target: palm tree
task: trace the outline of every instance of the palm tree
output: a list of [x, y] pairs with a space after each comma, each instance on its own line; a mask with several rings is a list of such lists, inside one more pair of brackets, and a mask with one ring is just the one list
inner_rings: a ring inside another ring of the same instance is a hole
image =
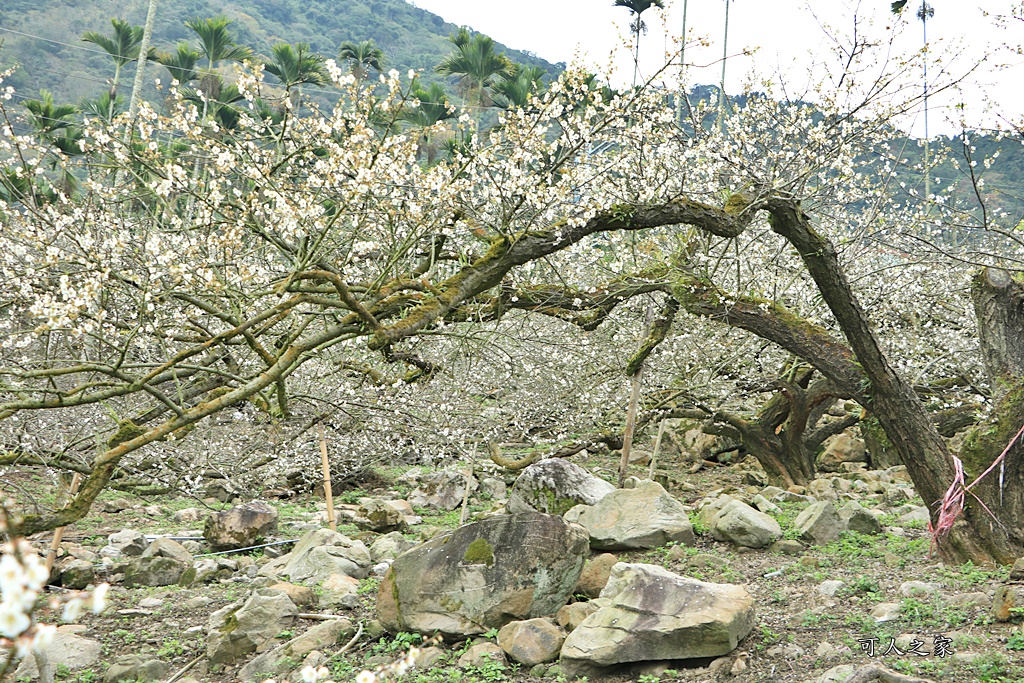
[[321, 85], [325, 83], [328, 77], [324, 64], [324, 59], [318, 54], [310, 53], [310, 44], [299, 42], [293, 47], [286, 43], [279, 43], [272, 48], [273, 59], [264, 62], [265, 70], [279, 79], [287, 91], [298, 85], [306, 83]]
[[41, 140], [56, 148], [60, 153], [48, 150], [44, 156], [45, 163], [50, 169], [58, 172], [61, 189], [65, 195], [70, 195], [78, 185], [77, 180], [66, 164], [62, 163], [63, 158], [83, 154], [79, 144], [84, 133], [73, 117], [80, 110], [73, 105], [68, 104], [60, 105], [54, 104], [52, 92], [42, 89], [39, 100], [25, 100], [22, 104], [29, 111], [28, 121], [35, 130]]
[[641, 17], [642, 13], [653, 6], [664, 9], [664, 0], [614, 0], [613, 6], [618, 7], [624, 7], [628, 9], [631, 17], [635, 16], [634, 21], [630, 25], [630, 30], [634, 34], [635, 46], [634, 62], [635, 64], [633, 84], [635, 87], [639, 71], [639, 49], [641, 32], [646, 34], [647, 28]]
[[199, 40], [199, 47], [201, 54], [207, 61], [207, 70], [211, 72], [220, 61], [230, 61], [241, 62], [253, 56], [252, 50], [246, 46], [239, 45], [235, 42], [233, 34], [227, 29], [232, 21], [221, 15], [220, 17], [201, 19], [197, 17], [185, 22], [185, 26], [194, 32]]
[[433, 164], [436, 158], [438, 147], [434, 138], [427, 130], [438, 123], [455, 117], [456, 111], [449, 101], [444, 88], [439, 84], [433, 83], [425, 90], [417, 80], [411, 87], [410, 96], [420, 101], [417, 107], [403, 109], [401, 118], [421, 130], [420, 141], [418, 155], [426, 155], [428, 164]]
[[125, 110], [122, 96], [108, 90], [103, 92], [95, 99], [84, 98], [79, 101], [78, 108], [83, 114], [92, 115], [104, 120], [109, 124], [116, 116]]
[[530, 97], [540, 91], [543, 86], [543, 78], [547, 73], [539, 66], [526, 66], [519, 64], [514, 64], [508, 75], [502, 80], [495, 82], [491, 89], [495, 92], [494, 100], [496, 105], [504, 109], [526, 108], [529, 103]]
[[496, 53], [493, 39], [483, 34], [470, 35], [464, 27], [457, 33], [450, 35], [449, 40], [456, 48], [437, 65], [435, 71], [441, 74], [458, 76], [465, 96], [468, 101], [483, 105], [485, 101], [485, 89], [490, 87], [496, 77], [509, 75], [513, 67], [509, 59], [502, 53]]
[[224, 129], [232, 129], [236, 127], [239, 115], [238, 109], [231, 105], [245, 98], [235, 84], [226, 84], [221, 76], [215, 73], [210, 73], [203, 76], [201, 83], [201, 95], [198, 89], [189, 86], [182, 89], [182, 98], [198, 106], [203, 105], [205, 115], [218, 122]]
[[69, 104], [59, 105], [54, 104], [52, 92], [43, 88], [40, 92], [40, 100], [31, 99], [23, 101], [23, 105], [29, 112], [28, 122], [42, 138], [49, 139], [57, 132], [74, 126], [75, 122], [72, 117], [79, 111], [77, 107]]
[[379, 73], [383, 71], [385, 60], [383, 50], [378, 47], [374, 41], [372, 39], [359, 42], [345, 41], [339, 46], [339, 61], [349, 62], [352, 75], [360, 82], [365, 79], [371, 69]]
[[186, 41], [182, 41], [177, 44], [176, 52], [158, 52], [154, 59], [167, 69], [173, 79], [184, 85], [198, 78], [199, 74], [196, 66], [201, 55]]
[[120, 19], [114, 18], [110, 20], [113, 27], [113, 38], [91, 30], [82, 35], [82, 40], [96, 45], [109, 54], [115, 63], [115, 72], [112, 82], [111, 90], [115, 92], [119, 84], [121, 71], [126, 64], [137, 59], [139, 55], [139, 48], [143, 38], [144, 26], [134, 26]]

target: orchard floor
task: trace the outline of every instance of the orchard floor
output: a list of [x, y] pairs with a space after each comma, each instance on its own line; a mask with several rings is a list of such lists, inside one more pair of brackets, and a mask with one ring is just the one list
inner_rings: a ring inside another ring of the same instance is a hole
[[[959, 606], [953, 597], [974, 592], [991, 596], [1008, 575], [1008, 567], [947, 566], [929, 554], [929, 537], [923, 529], [907, 528], [873, 536], [846, 533], [837, 541], [792, 556], [739, 548], [715, 541], [698, 526], [696, 547], [671, 546], [648, 551], [616, 553], [621, 561], [652, 563], [684, 575], [708, 581], [743, 584], [756, 599], [756, 628], [720, 666], [692, 668], [686, 662], [608, 675], [606, 681], [710, 681], [811, 683], [835, 666], [879, 664], [899, 672], [931, 680], [970, 683], [1021, 683], [1024, 679], [1024, 626], [993, 621], [989, 606]], [[110, 664], [123, 655], [140, 655], [169, 662], [173, 673], [200, 659], [185, 675], [201, 681], [235, 681], [237, 668], [216, 672], [204, 671], [205, 629], [209, 613], [248, 594], [248, 580], [240, 574], [220, 582], [196, 587], [126, 588], [116, 584], [110, 592], [111, 605], [101, 616], [86, 615], [82, 635], [102, 642], [102, 662], [82, 671], [58, 670], [57, 681], [99, 683]], [[134, 497], [107, 491], [91, 515], [66, 530], [65, 542], [101, 547], [112, 532], [129, 528], [149, 535], [188, 531], [172, 521], [174, 511], [205, 504], [192, 498]], [[492, 683], [560, 680], [557, 670], [539, 679], [525, 669], [506, 664], [463, 670], [455, 662], [472, 642], [444, 643], [447, 658], [423, 671], [412, 670], [403, 679], [415, 683]], [[343, 644], [324, 651], [334, 682], [353, 681], [358, 671], [401, 656], [416, 639], [409, 634], [385, 635], [375, 639], [366, 634], [345, 654], [336, 654]], [[668, 490], [689, 507], [713, 491], [733, 486], [743, 491], [740, 465], [672, 476]], [[322, 518], [323, 501], [308, 494], [271, 502], [281, 513], [279, 538], [294, 539]], [[333, 611], [358, 623], [372, 620], [378, 578], [367, 578], [359, 585], [360, 607]], [[408, 495], [409, 487], [394, 483], [401, 470], [380, 472], [387, 487], [349, 491], [339, 496], [340, 502], [355, 502], [362, 496]], [[411, 527], [407, 537], [414, 539], [423, 527], [452, 527], [458, 524], [460, 511], [440, 514], [422, 509], [423, 524]], [[938, 584], [937, 593], [903, 598], [897, 590], [907, 580]], [[898, 619], [879, 623], [869, 614], [879, 603], [898, 603], [902, 607]], [[26, 472], [20, 481], [23, 492], [36, 491], [46, 496], [40, 475]], [[778, 517], [784, 530], [804, 505], [787, 503]], [[281, 643], [320, 622], [302, 619], [281, 635]], [[832, 598], [819, 593], [818, 586], [829, 579], [845, 583]], [[915, 649], [926, 654], [887, 652], [891, 643], [902, 651], [915, 639], [926, 643]], [[608, 463], [579, 463], [610, 477]], [[489, 507], [488, 500], [469, 507], [470, 516]], [[338, 530], [352, 537], [367, 533], [342, 525]], [[948, 640], [948, 646], [935, 651], [934, 636]], [[116, 513], [103, 511], [126, 503], [129, 507]], [[42, 548], [48, 534], [33, 540]], [[228, 507], [207, 502], [211, 510]]]

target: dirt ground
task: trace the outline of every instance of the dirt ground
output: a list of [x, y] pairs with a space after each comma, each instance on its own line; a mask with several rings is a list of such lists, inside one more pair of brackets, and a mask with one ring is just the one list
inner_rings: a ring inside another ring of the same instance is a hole
[[[793, 555], [741, 548], [714, 541], [698, 523], [695, 547], [670, 546], [642, 552], [617, 552], [620, 561], [654, 563], [677, 573], [708, 581], [743, 584], [756, 600], [756, 627], [732, 654], [708, 667], [709, 661], [650, 664], [608, 675], [607, 680], [665, 681], [816, 682], [834, 666], [880, 664], [898, 672], [930, 680], [970, 683], [1024, 683], [1024, 631], [1018, 623], [1000, 623], [993, 620], [990, 602], [997, 587], [1007, 580], [1009, 567], [946, 566], [929, 553], [930, 538], [921, 526], [898, 528], [879, 494], [855, 493], [852, 498], [883, 511], [885, 534], [869, 536], [848, 532], [826, 546], [811, 546]], [[252, 579], [242, 571], [218, 582], [195, 587], [128, 588], [115, 584], [110, 591], [110, 607], [100, 616], [84, 616], [82, 635], [102, 642], [102, 661], [85, 670], [58, 670], [57, 681], [99, 682], [109, 665], [125, 654], [162, 659], [176, 673], [195, 662], [183, 675], [202, 681], [235, 681], [237, 669], [210, 673], [205, 667], [206, 625], [210, 613], [247, 594]], [[109, 534], [128, 527], [146, 534], [199, 535], [199, 523], [187, 529], [171, 520], [174, 511], [194, 506], [222, 509], [229, 505], [183, 497], [138, 497], [107, 491], [89, 517], [67, 529], [64, 547], [77, 543], [98, 552]], [[358, 672], [400, 657], [418, 638], [409, 634], [379, 634], [375, 629], [373, 610], [378, 577], [361, 581], [358, 606], [335, 612], [365, 626], [363, 635], [345, 654], [337, 654], [343, 643], [323, 652], [334, 681], [352, 681]], [[557, 666], [530, 670], [500, 663], [463, 670], [455, 662], [471, 642], [443, 643], [444, 657], [425, 670], [413, 669], [404, 679], [418, 683], [531, 681], [563, 679]], [[687, 473], [681, 464], [665, 463], [670, 492], [694, 511], [699, 500], [725, 490], [749, 496], [764, 487], [745, 485], [750, 462]], [[295, 539], [321, 523], [324, 500], [306, 494], [270, 502], [281, 512], [279, 540]], [[408, 495], [410, 486], [395, 482], [402, 469], [389, 469], [377, 480], [390, 486], [344, 492], [338, 501], [353, 503], [363, 496], [386, 497]], [[460, 510], [447, 513], [418, 509], [425, 519], [406, 533], [410, 541], [458, 524]], [[52, 488], [38, 471], [18, 474], [15, 496], [52, 496]], [[787, 539], [791, 522], [806, 503], [787, 503], [777, 515]], [[878, 622], [870, 613], [881, 603], [897, 603], [901, 609], [895, 620]], [[899, 593], [900, 586], [910, 580], [936, 585], [910, 597]], [[279, 636], [282, 642], [321, 622], [303, 619]], [[259, 564], [267, 560], [265, 551], [231, 556], [245, 564]], [[602, 475], [612, 474], [607, 461], [579, 462]], [[821, 583], [835, 579], [844, 583], [833, 595], [822, 594]], [[374, 535], [343, 525], [340, 532], [369, 541]], [[488, 509], [494, 501], [473, 500], [469, 515]], [[48, 534], [32, 540], [42, 549], [48, 542]], [[43, 622], [55, 616], [42, 613]]]

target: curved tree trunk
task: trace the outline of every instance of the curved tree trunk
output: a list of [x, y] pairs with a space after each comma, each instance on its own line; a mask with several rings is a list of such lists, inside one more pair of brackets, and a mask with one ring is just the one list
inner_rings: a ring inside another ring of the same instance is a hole
[[[883, 352], [866, 314], [857, 300], [841, 266], [834, 246], [812, 228], [810, 219], [794, 200], [774, 199], [766, 203], [772, 229], [796, 247], [802, 260], [845, 335], [870, 383], [868, 406], [901, 456], [917, 491], [930, 509], [933, 524], [937, 523], [938, 505], [954, 480], [954, 465], [945, 443], [913, 388], [892, 366]], [[980, 507], [969, 500], [962, 517], [939, 542], [939, 552], [949, 562], [1012, 563], [1020, 550]], [[1007, 517], [1005, 523], [1019, 523], [1022, 518]]]

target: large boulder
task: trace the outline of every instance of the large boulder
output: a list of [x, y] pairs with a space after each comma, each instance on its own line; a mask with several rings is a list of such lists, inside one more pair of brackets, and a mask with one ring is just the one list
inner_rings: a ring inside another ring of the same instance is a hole
[[660, 484], [650, 481], [641, 481], [633, 489], [618, 489], [608, 494], [593, 506], [578, 506], [568, 513], [567, 518], [584, 526], [589, 533], [591, 546], [596, 549], [616, 550], [621, 549], [655, 548], [674, 542], [690, 545], [694, 544], [694, 533], [686, 511], [680, 503], [669, 495]]
[[354, 519], [355, 524], [361, 528], [380, 533], [385, 533], [399, 531], [407, 527], [406, 519], [402, 512], [387, 502], [372, 499], [363, 503], [356, 511]]
[[[85, 626], [76, 624], [58, 626], [47, 652], [52, 668], [65, 667], [72, 671], [88, 668], [100, 661], [103, 645], [98, 641], [83, 637], [76, 633], [87, 630]], [[40, 678], [35, 656], [26, 656], [15, 671], [12, 680], [35, 679]], [[6, 660], [6, 652], [3, 659]]]
[[602, 606], [569, 634], [561, 650], [562, 671], [569, 676], [599, 673], [603, 667], [635, 662], [715, 657], [731, 652], [754, 626], [754, 599], [742, 586], [708, 583], [680, 576], [654, 565], [618, 563], [613, 569], [611, 577], [601, 596]]
[[842, 463], [868, 463], [868, 458], [864, 441], [845, 434], [839, 434], [828, 443], [823, 451], [816, 459], [816, 470], [822, 472], [835, 472], [840, 470]]
[[137, 531], [129, 529], [125, 529], [114, 533], [108, 537], [108, 547], [111, 547], [119, 551], [121, 555], [128, 556], [139, 556], [144, 552], [148, 545], [144, 535]]
[[298, 661], [314, 650], [324, 650], [330, 648], [344, 638], [350, 638], [354, 630], [352, 622], [347, 619], [341, 618], [324, 621], [314, 626], [299, 636], [254, 658], [242, 667], [237, 677], [244, 681], [262, 681], [269, 675], [280, 675], [288, 673], [294, 668], [293, 662]]
[[371, 557], [369, 551], [361, 541], [351, 539], [335, 531], [323, 528], [308, 532], [297, 543], [280, 573], [294, 583], [318, 584], [326, 580], [333, 574], [341, 574], [358, 579], [365, 578], [371, 565]]
[[218, 610], [209, 616], [207, 632], [207, 657], [211, 666], [233, 664], [246, 655], [266, 649], [273, 644], [275, 637], [293, 624], [298, 614], [298, 609], [285, 593], [276, 590], [258, 589], [244, 602], [238, 601]]
[[764, 548], [782, 537], [781, 526], [774, 518], [738, 500], [734, 500], [727, 504], [713, 517], [710, 530], [715, 540], [732, 542], [737, 545], [752, 548]]
[[793, 526], [798, 531], [800, 539], [810, 544], [824, 545], [838, 539], [841, 532], [846, 529], [845, 524], [835, 508], [827, 501], [822, 501], [813, 504], [801, 512], [794, 521]]
[[398, 556], [384, 577], [377, 597], [377, 615], [390, 632], [410, 631], [431, 634], [438, 632], [448, 636], [477, 635], [512, 621], [550, 615], [567, 602], [580, 575], [588, 548], [587, 533], [580, 527], [568, 524], [558, 517], [539, 513], [525, 513], [488, 518], [434, 538]]
[[215, 551], [244, 548], [257, 544], [263, 537], [276, 532], [278, 513], [274, 507], [262, 501], [256, 501], [237, 506], [225, 511], [213, 514], [207, 518], [203, 534], [205, 539]]
[[194, 559], [191, 553], [179, 543], [171, 538], [159, 537], [152, 542], [140, 556], [144, 558], [149, 557], [169, 557], [188, 565], [192, 564]]
[[[408, 500], [413, 506], [437, 509], [452, 510], [461, 505], [465, 495], [467, 484], [467, 474], [452, 470], [442, 470], [424, 475], [420, 479], [419, 486], [409, 495]], [[469, 476], [468, 483], [470, 492], [474, 491], [479, 487], [475, 477]]]
[[578, 504], [593, 505], [616, 489], [613, 485], [591, 474], [581, 467], [563, 459], [551, 458], [535, 463], [524, 469], [515, 482], [505, 508], [511, 513], [536, 511], [560, 516]]
[[125, 572], [124, 583], [126, 587], [143, 586], [164, 586], [178, 584], [185, 571], [189, 569], [189, 565], [179, 560], [170, 557], [156, 556], [134, 558], [129, 564]]

